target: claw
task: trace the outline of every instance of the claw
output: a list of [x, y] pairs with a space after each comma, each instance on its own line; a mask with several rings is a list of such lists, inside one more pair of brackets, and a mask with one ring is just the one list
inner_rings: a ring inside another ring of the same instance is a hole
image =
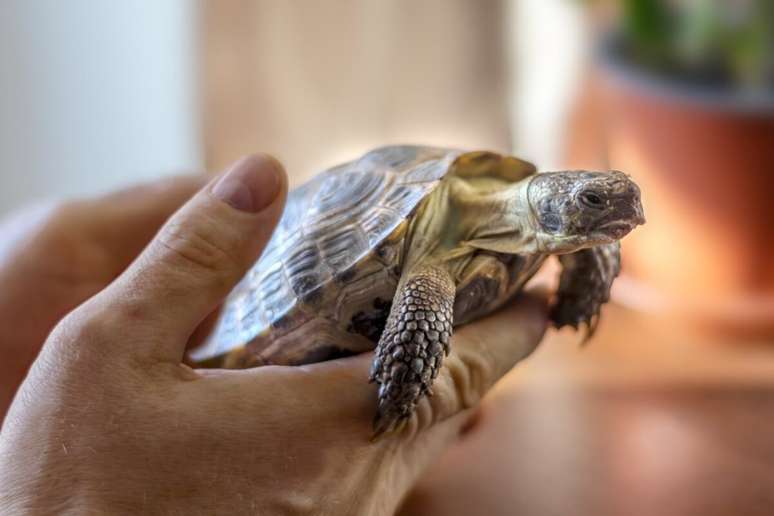
[[372, 364], [369, 373], [369, 380], [368, 378], [369, 383], [375, 382], [381, 370], [381, 360], [377, 357]]
[[599, 322], [600, 317], [597, 313], [585, 320], [585, 331], [580, 344], [581, 347], [585, 347], [596, 332]]
[[581, 329], [582, 335], [581, 340], [579, 345], [581, 348], [585, 348], [590, 340], [593, 334], [590, 321], [587, 321], [583, 328]]
[[571, 326], [582, 333], [581, 346], [585, 345], [595, 334], [599, 323], [601, 306], [607, 301], [612, 283], [619, 271], [620, 257], [620, 246], [616, 243], [599, 246], [560, 256], [560, 261], [563, 266], [556, 302], [551, 316], [556, 327]]
[[406, 418], [400, 418], [393, 415], [384, 414], [381, 410], [378, 410], [373, 422], [373, 433], [370, 442], [376, 442], [385, 436], [393, 433], [397, 433], [402, 429], [406, 422]]

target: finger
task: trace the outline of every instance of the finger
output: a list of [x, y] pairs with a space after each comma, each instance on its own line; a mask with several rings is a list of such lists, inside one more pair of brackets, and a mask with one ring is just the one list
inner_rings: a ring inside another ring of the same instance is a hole
[[204, 175], [190, 175], [173, 177], [135, 186], [99, 197], [78, 202], [74, 208], [79, 215], [76, 226], [81, 234], [86, 236], [88, 241], [98, 245], [103, 256], [106, 269], [115, 276], [129, 265], [149, 242], [168, 218], [206, 184], [210, 178]]
[[323, 448], [330, 453], [352, 457], [354, 468], [359, 460], [372, 464], [384, 464], [388, 471], [397, 472], [384, 477], [386, 482], [394, 483], [388, 491], [395, 493], [396, 503], [422, 473], [460, 433], [472, 413], [468, 410], [500, 376], [535, 349], [546, 327], [547, 311], [545, 298], [526, 296], [493, 315], [459, 329], [452, 341], [453, 351], [436, 381], [435, 395], [419, 402], [417, 413], [401, 431], [374, 442], [370, 442], [373, 431], [371, 424], [376, 407], [376, 387], [366, 381], [373, 357], [372, 353], [300, 367], [280, 367], [272, 366], [240, 371], [213, 370], [203, 373], [202, 382], [192, 382], [189, 387], [197, 391], [194, 397], [207, 411], [228, 411], [225, 407], [237, 407], [243, 428], [277, 429], [281, 432], [293, 427], [299, 441], [311, 447]]
[[453, 350], [445, 362], [445, 366], [439, 375], [434, 386], [435, 396], [419, 403], [415, 417], [409, 420], [402, 434], [396, 437], [400, 445], [398, 458], [411, 482], [405, 484], [403, 494], [412, 488], [420, 477], [460, 435], [471, 422], [475, 406], [489, 389], [517, 363], [531, 354], [537, 347], [546, 329], [548, 321], [548, 304], [546, 295], [527, 294], [522, 296], [509, 306], [489, 317], [458, 329], [452, 340]]
[[[424, 428], [443, 421], [476, 403], [494, 383], [536, 348], [545, 330], [547, 322], [547, 303], [544, 296], [531, 294], [519, 297], [515, 302], [492, 315], [458, 329], [452, 340], [452, 350], [433, 387], [435, 394], [421, 403], [425, 405], [420, 426]], [[242, 385], [237, 391], [241, 397], [266, 398], [266, 392], [273, 392], [271, 398], [276, 400], [276, 385], [284, 384], [283, 407], [289, 409], [296, 405], [303, 407], [308, 418], [322, 422], [327, 417], [356, 426], [361, 437], [369, 440], [373, 432], [371, 422], [376, 406], [376, 386], [367, 382], [368, 374], [373, 357], [373, 353], [365, 353], [354, 357], [295, 367], [264, 367], [241, 371], [224, 370], [208, 371], [206, 375]]]
[[269, 239], [282, 212], [287, 182], [281, 165], [272, 158], [265, 155], [256, 155], [239, 160], [229, 171], [209, 184], [170, 218], [146, 249], [118, 280], [102, 293], [101, 305], [134, 329], [135, 353], [149, 352], [155, 359], [180, 361], [189, 336], [207, 315], [212, 312], [256, 260]]
[[[191, 335], [186, 345], [186, 354], [203, 345], [214, 329], [222, 312], [222, 304], [205, 317], [203, 321], [199, 324]], [[187, 363], [194, 363], [190, 361]]]
[[445, 368], [439, 375], [433, 387], [435, 395], [431, 401], [431, 412], [424, 418], [432, 420], [423, 422], [420, 426], [441, 422], [459, 412], [474, 406], [495, 383], [512, 369], [514, 365], [528, 356], [536, 349], [546, 329], [548, 320], [548, 300], [545, 294], [530, 293], [523, 295], [503, 309], [488, 317], [457, 329], [452, 341], [452, 351], [444, 362]]
[[190, 175], [168, 178], [132, 187], [102, 196], [59, 203], [50, 201], [31, 206], [3, 221], [0, 230], [5, 239], [0, 243], [0, 259], [7, 254], [29, 246], [18, 244], [34, 233], [40, 236], [34, 240], [55, 247], [58, 251], [55, 261], [48, 253], [53, 262], [61, 265], [71, 260], [89, 272], [89, 279], [100, 279], [103, 275], [106, 282], [114, 279], [139, 253], [158, 230], [165, 220], [207, 182], [207, 176]]

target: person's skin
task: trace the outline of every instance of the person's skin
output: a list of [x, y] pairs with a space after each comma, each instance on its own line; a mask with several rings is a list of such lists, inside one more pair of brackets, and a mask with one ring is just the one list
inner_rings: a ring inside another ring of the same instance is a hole
[[[189, 338], [260, 254], [281, 214], [287, 183], [280, 165], [264, 155], [242, 159], [224, 177], [214, 180], [175, 213], [140, 255], [115, 281], [109, 282], [133, 253], [127, 249], [125, 260], [82, 290], [89, 299], [56, 324], [13, 401], [0, 433], [0, 514], [392, 514], [419, 476], [469, 423], [476, 403], [495, 381], [534, 349], [544, 332], [547, 318], [544, 299], [525, 296], [511, 306], [483, 320], [459, 329], [434, 388], [435, 396], [423, 400], [403, 430], [370, 443], [376, 388], [366, 383], [372, 354], [300, 367], [268, 366], [245, 371], [195, 370], [181, 364]], [[41, 320], [41, 328], [78, 302], [74, 295]], [[28, 305], [44, 302], [45, 288], [32, 297], [21, 284], [16, 292]], [[21, 321], [25, 312], [7, 302], [0, 309], [9, 309]], [[119, 224], [113, 236], [132, 233]]]
[[18, 387], [48, 334], [58, 321], [71, 310], [104, 288], [120, 274], [148, 243], [166, 219], [206, 183], [206, 176], [179, 176], [94, 198], [74, 200], [63, 203], [48, 203], [24, 210], [0, 223], [0, 360], [0, 422], [5, 414]]

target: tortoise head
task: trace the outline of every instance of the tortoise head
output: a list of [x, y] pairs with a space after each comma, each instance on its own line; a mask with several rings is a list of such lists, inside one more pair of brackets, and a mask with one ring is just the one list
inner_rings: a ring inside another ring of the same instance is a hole
[[528, 196], [541, 246], [551, 253], [566, 253], [593, 246], [618, 241], [638, 225], [645, 223], [638, 186], [624, 173], [617, 171], [604, 172], [565, 171], [536, 174], [528, 186]]

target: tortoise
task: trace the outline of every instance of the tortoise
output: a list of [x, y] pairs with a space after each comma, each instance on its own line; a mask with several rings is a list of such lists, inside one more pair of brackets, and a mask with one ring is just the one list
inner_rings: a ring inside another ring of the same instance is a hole
[[524, 160], [487, 151], [465, 152], [460, 150], [409, 145], [380, 147], [353, 161], [331, 168], [290, 192], [284, 214], [262, 256], [227, 298], [212, 335], [191, 357], [207, 367], [244, 368], [270, 364], [295, 365], [317, 362], [377, 349], [369, 379], [380, 385], [374, 425], [375, 436], [390, 430], [411, 415], [421, 397], [427, 394], [450, 349], [453, 326], [467, 323], [493, 311], [516, 296], [549, 255], [558, 255], [562, 270], [551, 317], [556, 327], [585, 325], [588, 339], [598, 324], [600, 308], [609, 298], [610, 287], [620, 268], [620, 239], [644, 221], [638, 186], [623, 172], [562, 171], [537, 173], [535, 166]]

